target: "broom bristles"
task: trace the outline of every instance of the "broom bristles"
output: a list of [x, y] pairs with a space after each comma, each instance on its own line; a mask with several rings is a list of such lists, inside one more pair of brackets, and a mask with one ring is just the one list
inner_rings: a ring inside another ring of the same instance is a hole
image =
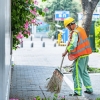
[[58, 69], [54, 69], [56, 70], [54, 71], [52, 76], [50, 80], [47, 85], [47, 90], [53, 93], [53, 92], [58, 93], [62, 90], [61, 89], [63, 79], [63, 75]]

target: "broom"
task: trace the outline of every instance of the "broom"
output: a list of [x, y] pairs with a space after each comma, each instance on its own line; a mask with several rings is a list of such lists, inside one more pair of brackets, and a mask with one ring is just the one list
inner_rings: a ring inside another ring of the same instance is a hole
[[63, 56], [61, 63], [60, 69], [57, 69], [56, 67], [55, 71], [54, 71], [52, 76], [50, 80], [47, 85], [47, 91], [50, 91], [51, 93], [56, 92], [54, 93], [59, 93], [61, 90], [61, 88], [63, 80], [63, 73], [61, 73], [62, 64], [63, 64], [64, 57]]
[[[50, 91], [51, 93], [56, 92], [54, 93], [59, 93], [61, 90], [61, 88], [63, 80], [63, 73], [61, 73], [62, 64], [63, 64], [64, 57], [63, 56], [61, 63], [60, 69], [57, 69], [56, 67], [55, 71], [54, 71], [52, 76], [46, 87], [47, 87], [47, 91]], [[71, 40], [70, 38], [69, 40], [66, 47], [68, 46]]]

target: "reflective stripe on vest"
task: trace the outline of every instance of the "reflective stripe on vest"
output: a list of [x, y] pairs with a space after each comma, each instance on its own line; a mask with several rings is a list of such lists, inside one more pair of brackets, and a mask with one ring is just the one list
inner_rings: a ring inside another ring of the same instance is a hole
[[82, 39], [79, 32], [78, 31], [78, 35], [80, 40], [78, 44], [79, 45], [89, 40], [87, 39], [89, 38], [87, 38], [83, 40]]
[[[69, 60], [73, 60], [76, 59], [78, 57], [83, 55], [86, 55], [92, 53], [91, 47], [90, 47], [89, 41], [86, 35], [83, 35], [83, 37], [82, 37], [82, 34], [87, 34], [85, 32], [83, 29], [80, 31], [81, 33], [80, 34], [78, 30], [75, 30], [75, 32], [77, 32], [78, 35], [79, 37], [79, 39], [77, 46], [74, 50], [72, 50], [68, 55]], [[81, 28], [79, 27], [80, 30]], [[82, 39], [83, 38], [83, 39]]]
[[78, 44], [79, 45], [89, 40], [87, 39], [89, 38], [87, 38], [83, 40], [81, 38], [80, 41]]
[[90, 46], [84, 46], [86, 47], [80, 49], [80, 50], [75, 51], [77, 52], [71, 52], [71, 54], [76, 54], [83, 51], [84, 50], [88, 48], [90, 48]]

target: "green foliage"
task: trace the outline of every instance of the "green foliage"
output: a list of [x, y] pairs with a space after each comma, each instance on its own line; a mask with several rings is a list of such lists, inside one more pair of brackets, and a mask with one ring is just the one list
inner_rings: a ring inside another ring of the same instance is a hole
[[58, 96], [58, 94], [54, 94], [53, 97], [53, 99], [50, 98], [52, 97], [44, 98], [39, 97], [41, 96], [37, 96], [32, 100], [58, 100], [59, 97], [59, 100], [65, 100], [65, 96], [63, 97]]
[[[19, 44], [20, 44], [21, 41], [17, 38], [16, 37], [19, 33], [20, 31], [24, 38], [25, 36], [27, 39], [30, 34], [29, 29], [26, 29], [24, 25], [27, 21], [29, 25], [30, 24], [31, 24], [32, 19], [36, 19], [37, 15], [34, 14], [30, 11], [34, 11], [32, 10], [36, 9], [36, 13], [40, 15], [44, 16], [45, 14], [42, 9], [35, 5], [33, 1], [35, 0], [11, 0], [11, 27], [13, 42], [13, 49], [17, 50], [15, 49], [17, 49]], [[34, 25], [38, 25], [37, 23], [33, 23]], [[26, 32], [28, 34], [23, 34]], [[44, 0], [42, 1], [47, 1], [45, 0]]]
[[100, 68], [96, 68], [88, 67], [88, 72], [91, 73], [100, 73]]
[[100, 50], [100, 19], [98, 19], [95, 23], [95, 38], [96, 48], [99, 48]]
[[100, 100], [100, 98], [96, 98], [96, 100]]
[[43, 2], [47, 0], [42, 0], [42, 2]]
[[[100, 68], [95, 68], [88, 66], [87, 69], [88, 72], [91, 73], [100, 73]], [[72, 73], [72, 67], [70, 66], [67, 66], [63, 67], [67, 73]]]
[[51, 22], [49, 23], [50, 25], [50, 30], [47, 34], [49, 38], [50, 38], [55, 35], [55, 23]]
[[12, 64], [12, 67], [16, 66], [14, 65], [16, 64]]
[[57, 94], [54, 94], [53, 100], [57, 100], [58, 96]]
[[[49, 2], [45, 5], [48, 9], [48, 11], [45, 16], [45, 21], [51, 25], [51, 27], [55, 27], [50, 29], [54, 31], [55, 30], [56, 32], [55, 26], [54, 25], [58, 22], [56, 21], [55, 20], [55, 11], [69, 11], [70, 12], [70, 16], [74, 18], [75, 18], [76, 22], [78, 20], [77, 17], [78, 17], [77, 13], [81, 10], [80, 5], [75, 2], [72, 0], [51, 0], [53, 1], [49, 0], [47, 1]], [[61, 29], [64, 28], [63, 21], [59, 21], [59, 25], [61, 26]]]
[[36, 100], [41, 100], [40, 96], [38, 96], [37, 95]]
[[52, 36], [54, 36], [55, 32], [55, 31], [50, 30], [47, 34], [50, 39]]
[[[77, 3], [72, 1], [73, 0], [54, 0], [51, 2], [47, 2], [49, 3], [45, 6], [48, 7], [49, 11], [50, 12], [46, 13], [46, 18], [49, 23], [51, 19], [53, 21], [55, 11], [70, 11], [70, 16], [75, 18], [77, 22], [77, 14], [80, 10], [80, 8], [78, 7], [80, 7]], [[52, 14], [52, 15], [51, 16], [51, 14]]]

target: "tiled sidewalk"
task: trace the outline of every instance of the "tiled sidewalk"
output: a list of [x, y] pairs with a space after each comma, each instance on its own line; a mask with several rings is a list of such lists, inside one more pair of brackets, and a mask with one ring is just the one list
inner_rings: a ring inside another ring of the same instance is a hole
[[[33, 99], [35, 96], [39, 96], [43, 98], [46, 97], [46, 98], [50, 97], [50, 100], [54, 100], [51, 98], [53, 97], [53, 93], [47, 92], [46, 87], [45, 87], [48, 81], [46, 79], [50, 77], [51, 77], [52, 73], [53, 72], [55, 68], [51, 67], [47, 68], [49, 67], [37, 66], [22, 66], [20, 65], [18, 66], [19, 65], [15, 66], [12, 72], [12, 80], [11, 87], [10, 98], [18, 98], [20, 100], [33, 100]], [[72, 91], [64, 81], [63, 81], [61, 93], [60, 91], [59, 96], [60, 96], [58, 100], [60, 100], [61, 97], [65, 96], [66, 100], [86, 100], [88, 99], [83, 99], [83, 97], [69, 97], [68, 94], [71, 93], [72, 93]], [[79, 99], [80, 98], [82, 99]]]
[[[39, 47], [39, 43], [38, 46], [38, 47], [31, 48], [24, 48], [18, 49], [18, 50], [13, 52], [14, 60], [15, 64], [16, 64], [13, 69], [12, 72], [11, 86], [10, 93], [10, 98], [17, 98], [20, 100], [33, 100], [34, 97], [39, 95], [40, 96], [44, 98], [44, 97], [48, 97], [52, 98], [49, 100], [53, 100], [52, 97], [53, 97], [53, 93], [47, 92], [45, 87], [48, 81], [46, 79], [52, 76], [52, 74], [55, 68], [59, 66], [61, 62], [62, 57], [61, 56], [62, 52], [64, 51], [65, 47], [53, 47], [50, 43], [50, 39], [49, 42], [49, 46], [44, 48], [43, 47]], [[73, 92], [69, 85], [64, 81], [63, 80], [62, 89], [59, 95], [61, 97], [65, 96], [66, 98], [66, 100], [96, 100], [97, 97], [100, 97], [100, 88], [99, 84], [100, 80], [100, 75], [90, 75], [91, 79], [92, 79], [92, 83], [94, 90], [94, 94], [92, 95], [85, 95], [83, 92], [83, 96], [79, 97], [69, 97], [68, 95]], [[93, 54], [90, 56], [90, 60], [89, 64], [93, 66], [94, 65], [98, 67], [99, 66], [98, 62], [93, 62], [94, 60], [92, 59], [96, 59], [96, 61], [100, 61], [99, 60], [100, 55]], [[63, 66], [64, 65], [69, 65], [73, 62], [68, 61], [67, 56], [64, 60]], [[70, 76], [69, 74], [65, 76], [68, 77], [71, 82], [73, 83], [71, 75]], [[45, 42], [48, 43], [48, 40]], [[84, 86], [83, 89], [84, 91]], [[25, 46], [27, 47], [27, 45]], [[92, 60], [92, 64], [91, 62]], [[59, 100], [58, 98], [57, 100]], [[38, 40], [37, 42], [38, 43]]]

